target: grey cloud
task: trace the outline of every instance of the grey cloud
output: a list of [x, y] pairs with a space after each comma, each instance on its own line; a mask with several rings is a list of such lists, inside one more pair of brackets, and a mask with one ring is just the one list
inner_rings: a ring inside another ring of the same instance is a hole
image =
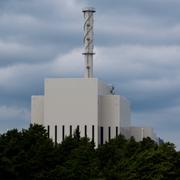
[[112, 42], [118, 44], [140, 44], [165, 45], [172, 45], [179, 44], [180, 41], [179, 30], [180, 25], [178, 21], [175, 23], [171, 25], [167, 22], [165, 25], [163, 22], [159, 22], [156, 18], [154, 20], [151, 16], [149, 17], [145, 17], [139, 14], [129, 14], [121, 16], [121, 15], [117, 16], [110, 14], [112, 15], [108, 15], [101, 17], [97, 17], [97, 22], [95, 28], [96, 33], [97, 31], [97, 43], [99, 44], [103, 44], [103, 43], [112, 45]]
[[[77, 45], [82, 44], [82, 38], [80, 35], [80, 30], [82, 33], [82, 27], [76, 23], [83, 19], [80, 15], [76, 16], [69, 14], [65, 10], [71, 11], [71, 13], [77, 14], [77, 9], [72, 5], [76, 5], [72, 0], [65, 3], [59, 1], [53, 0], [52, 2], [46, 1], [41, 2], [41, 6], [39, 10], [40, 4], [34, 3], [31, 1], [26, 2], [24, 1], [7, 1], [6, 6], [2, 9], [2, 13], [0, 17], [0, 22], [1, 30], [0, 34], [1, 50], [0, 52], [1, 56], [1, 65], [5, 65], [17, 63], [37, 63], [45, 61], [50, 61], [56, 57], [60, 53], [64, 53], [72, 47]], [[56, 9], [55, 14], [46, 12], [45, 11], [43, 16], [42, 10], [44, 6], [48, 9], [52, 10]], [[38, 9], [38, 14], [35, 13], [36, 9]], [[27, 10], [30, 8], [32, 10]], [[68, 23], [63, 23], [66, 21]]]
[[51, 49], [48, 47], [44, 47], [42, 46], [34, 48], [33, 46], [29, 46], [17, 43], [11, 43], [0, 41], [0, 67], [15, 64], [23, 63], [24, 64], [44, 62], [48, 61], [56, 56], [56, 51]]
[[[180, 2], [176, 0], [177, 1], [161, 1], [163, 0], [155, 1], [122, 1], [116, 0], [112, 2], [107, 0], [103, 1], [93, 2], [97, 8], [96, 27], [97, 37], [97, 41], [98, 45], [107, 44], [112, 45], [112, 43], [123, 44], [145, 44], [160, 45], [167, 44], [171, 45], [175, 44], [179, 44], [180, 40], [179, 31], [179, 9], [178, 9]], [[100, 11], [99, 15], [98, 12], [100, 7]]]
[[21, 107], [13, 106], [0, 106], [0, 122], [1, 126], [0, 127], [0, 131], [1, 133], [5, 132], [10, 129], [16, 128], [20, 128], [19, 129], [27, 127], [27, 123], [29, 123], [30, 118], [30, 114], [27, 109]]
[[178, 0], [154, 0], [150, 1], [146, 0], [140, 0], [136, 1], [130, 0], [122, 1], [124, 0], [114, 0], [113, 2], [108, 0], [98, 1], [94, 1], [96, 0], [90, 2], [96, 7], [102, 11], [105, 11], [109, 13], [113, 13], [114, 12], [117, 16], [117, 13], [128, 14], [134, 13], [138, 14], [137, 13], [149, 16], [161, 17], [162, 19], [166, 18], [173, 17], [173, 18], [177, 16], [177, 14], [179, 15], [178, 11], [178, 7], [180, 3]]
[[147, 46], [116, 46], [118, 47], [104, 48], [97, 48], [97, 56], [95, 60], [95, 65], [97, 76], [101, 78], [101, 79], [105, 79], [114, 84], [117, 88], [117, 92], [128, 97], [132, 102], [134, 111], [142, 111], [148, 109], [152, 110], [157, 108], [161, 109], [162, 108], [171, 106], [177, 103], [177, 98], [179, 98], [180, 84], [178, 83], [180, 79], [179, 68], [180, 67], [179, 60], [180, 55], [178, 49], [180, 48], [177, 46], [173, 47], [171, 46], [167, 47], [155, 46], [157, 47]]
[[[30, 122], [22, 119], [28, 119], [24, 111], [30, 112], [30, 101], [31, 95], [36, 95], [43, 94], [44, 78], [53, 77], [82, 77], [83, 71], [82, 41], [83, 21], [82, 8], [87, 5], [94, 6], [97, 11], [95, 15], [95, 51], [96, 53], [94, 63], [95, 76], [115, 86], [117, 93], [128, 97], [132, 105], [134, 123], [138, 125], [148, 125], [153, 126], [160, 136], [164, 138], [180, 144], [175, 136], [175, 134], [180, 137], [177, 131], [179, 114], [180, 94], [180, 87], [179, 83], [180, 77], [179, 69], [180, 65], [180, 49], [179, 45], [180, 41], [179, 4], [179, 0], [150, 0], [152, 1], [140, 0], [136, 1], [132, 0], [121, 1], [117, 0], [110, 1], [108, 0], [98, 1], [70, 0], [66, 1], [62, 0], [31, 0], [27, 1], [15, 0], [1, 0], [0, 3], [0, 75], [0, 114], [1, 132], [3, 128], [14, 127], [23, 127]], [[13, 121], [13, 117], [4, 116], [9, 113], [18, 112]], [[168, 122], [172, 122], [172, 126], [168, 126]], [[174, 134], [168, 132], [174, 130]]]
[[159, 109], [152, 111], [137, 112], [133, 113], [133, 124], [137, 126], [153, 127], [160, 137], [164, 139], [165, 141], [169, 141], [175, 143], [178, 149], [180, 148], [179, 133], [180, 122], [179, 119], [179, 113], [180, 107], [179, 105], [177, 106], [173, 106], [159, 110]]
[[0, 105], [6, 104], [9, 105], [16, 105], [21, 106], [30, 107], [30, 103], [31, 95], [36, 94], [42, 94], [43, 92], [43, 83], [44, 77], [47, 77], [49, 73], [50, 75], [49, 69], [48, 71], [50, 65], [49, 64], [43, 65], [41, 64], [27, 65], [20, 64], [22, 65], [15, 65], [10, 67], [2, 68], [0, 70], [0, 100], [1, 98]]

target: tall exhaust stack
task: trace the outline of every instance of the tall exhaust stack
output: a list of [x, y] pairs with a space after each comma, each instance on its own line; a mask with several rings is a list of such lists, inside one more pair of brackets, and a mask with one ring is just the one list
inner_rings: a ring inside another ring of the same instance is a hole
[[93, 76], [93, 54], [94, 56], [93, 50], [94, 46], [93, 41], [93, 34], [94, 36], [93, 27], [94, 21], [93, 14], [95, 11], [95, 9], [91, 7], [88, 7], [83, 9], [84, 17], [85, 21], [84, 26], [84, 53], [83, 53], [85, 61], [85, 72], [84, 77], [87, 78], [92, 78]]

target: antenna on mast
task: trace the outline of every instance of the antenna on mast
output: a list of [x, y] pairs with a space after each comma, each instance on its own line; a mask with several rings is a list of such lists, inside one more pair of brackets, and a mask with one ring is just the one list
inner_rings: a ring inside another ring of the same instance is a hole
[[93, 14], [95, 11], [96, 10], [92, 7], [86, 7], [88, 8], [84, 8], [83, 10], [85, 22], [84, 23], [84, 53], [83, 53], [85, 61], [85, 72], [84, 77], [87, 78], [92, 78], [93, 76], [93, 54], [94, 56], [93, 50], [94, 46], [93, 41], [93, 34], [94, 36], [93, 27], [94, 21]]

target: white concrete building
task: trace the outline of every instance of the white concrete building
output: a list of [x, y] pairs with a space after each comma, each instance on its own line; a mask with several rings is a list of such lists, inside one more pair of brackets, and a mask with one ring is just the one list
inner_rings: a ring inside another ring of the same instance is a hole
[[153, 130], [153, 128], [145, 127], [130, 127], [130, 136], [133, 136], [134, 137], [136, 141], [142, 141], [144, 137], [145, 138], [149, 137], [156, 142], [160, 141], [159, 140], [159, 139], [156, 135]]
[[51, 137], [54, 141], [61, 142], [65, 136], [71, 135], [78, 126], [82, 136], [86, 136], [92, 139], [96, 142], [96, 145], [103, 143], [114, 137], [120, 133], [120, 127], [130, 127], [130, 109], [128, 101], [123, 97], [116, 95], [111, 95], [111, 88], [102, 82], [95, 78], [54, 78], [45, 80], [45, 92], [44, 96], [32, 96], [32, 123], [42, 124], [47, 127]]
[[[85, 78], [53, 78], [45, 80], [45, 89], [44, 96], [32, 96], [31, 111], [31, 123], [41, 124], [47, 127], [50, 137], [56, 142], [60, 142], [64, 140], [65, 136], [71, 135], [78, 126], [82, 136], [86, 136], [94, 140], [96, 145], [101, 144], [110, 139], [115, 137], [121, 133], [127, 137], [134, 136], [137, 140], [141, 140], [142, 136], [139, 138], [139, 132], [136, 128], [131, 128], [131, 114], [129, 102], [126, 98], [118, 95], [114, 95], [113, 89], [114, 88], [93, 77], [93, 13], [96, 11], [92, 8], [87, 8], [83, 10], [85, 19], [84, 30], [84, 44], [85, 48], [83, 53], [85, 58]], [[148, 131], [147, 136], [153, 137], [153, 132]], [[144, 128], [144, 133], [143, 137], [146, 137], [146, 129]]]

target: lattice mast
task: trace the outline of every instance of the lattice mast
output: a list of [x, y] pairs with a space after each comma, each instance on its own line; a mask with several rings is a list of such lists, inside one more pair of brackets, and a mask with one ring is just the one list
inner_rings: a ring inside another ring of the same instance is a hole
[[88, 7], [83, 9], [84, 17], [85, 21], [84, 26], [84, 54], [83, 52], [85, 63], [85, 68], [84, 77], [87, 78], [92, 78], [93, 76], [93, 57], [94, 53], [93, 50], [94, 46], [93, 41], [93, 36], [94, 34], [93, 29], [94, 21], [93, 14], [95, 11], [95, 9], [91, 7]]

